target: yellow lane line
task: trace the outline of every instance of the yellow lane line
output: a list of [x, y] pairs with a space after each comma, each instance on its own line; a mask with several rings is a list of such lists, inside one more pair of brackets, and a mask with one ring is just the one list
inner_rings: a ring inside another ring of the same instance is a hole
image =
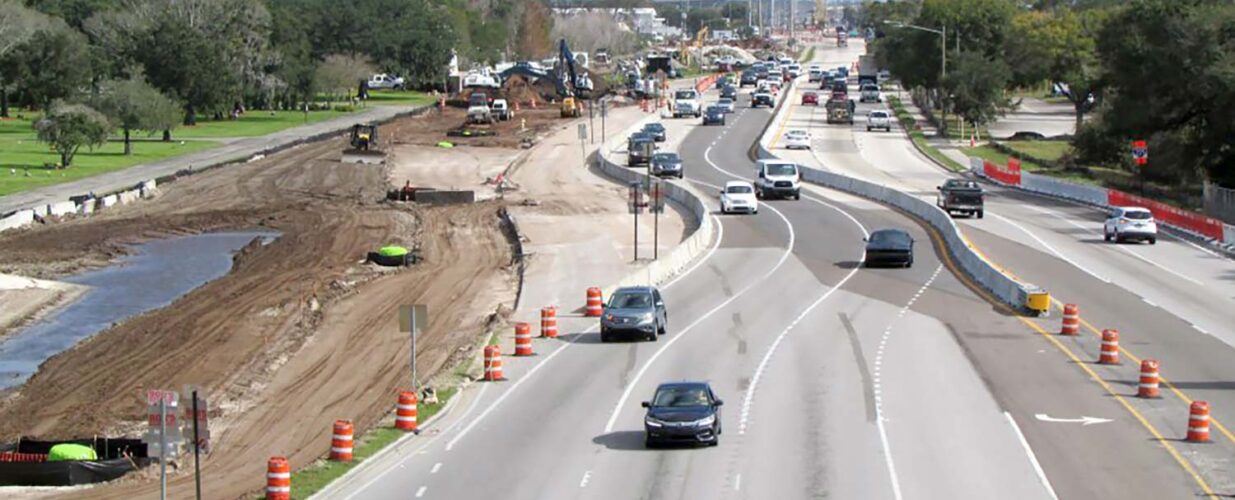
[[928, 226], [928, 231], [939, 254], [943, 256], [944, 263], [967, 287], [1000, 310], [1007, 312], [1039, 334], [1072, 360], [1079, 367], [1083, 370], [1109, 394], [1113, 397], [1163, 446], [1182, 469], [1187, 472], [1206, 495], [1212, 497], [1216, 496], [1212, 489], [1191, 464], [1179, 452], [1174, 445], [1163, 436], [1161, 432], [1121, 395], [1068, 348], [1040, 326], [1007, 306], [975, 283], [955, 266], [938, 232]]
[[[1159, 377], [1160, 383], [1165, 386], [1174, 394], [1187, 405], [1191, 405], [1193, 400], [1171, 382], [1160, 372]], [[1235, 444], [1235, 435], [1215, 417], [1211, 413], [1209, 421], [1232, 443]], [[1119, 351], [1137, 365], [1141, 364], [1141, 359], [1128, 350], [1121, 344], [1119, 347]], [[1099, 338], [1101, 337], [1101, 330], [1095, 327], [1082, 317], [1080, 321], [1086, 328]], [[1052, 298], [1052, 303], [1062, 312], [1063, 303]]]

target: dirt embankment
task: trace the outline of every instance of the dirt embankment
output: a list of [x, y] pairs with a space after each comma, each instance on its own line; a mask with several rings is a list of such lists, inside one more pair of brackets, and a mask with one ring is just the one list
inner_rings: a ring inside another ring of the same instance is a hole
[[[203, 462], [204, 481], [212, 498], [234, 498], [261, 488], [263, 462], [271, 455], [288, 455], [296, 469], [321, 456], [328, 447], [331, 421], [351, 417], [362, 431], [392, 408], [398, 388], [407, 386], [409, 348], [406, 335], [398, 331], [396, 312], [400, 304], [425, 303], [430, 309], [430, 327], [421, 338], [417, 359], [423, 377], [446, 365], [453, 356], [465, 355], [491, 313], [514, 297], [510, 250], [496, 215], [500, 202], [430, 208], [383, 202], [389, 174], [384, 167], [338, 163], [345, 141], [336, 139], [302, 146], [253, 163], [231, 166], [167, 185], [158, 199], [102, 213], [93, 217], [0, 236], [2, 271], [49, 278], [103, 264], [124, 251], [125, 244], [161, 236], [227, 229], [270, 228], [283, 234], [269, 246], [251, 245], [236, 256], [232, 272], [191, 292], [169, 306], [126, 321], [47, 361], [19, 392], [0, 404], [0, 440], [25, 435], [55, 438], [123, 433], [134, 436], [144, 429], [141, 395], [149, 388], [181, 389], [186, 383], [204, 386], [210, 398], [215, 452]], [[388, 243], [420, 248], [425, 262], [408, 269], [385, 270], [361, 263], [367, 251]], [[122, 498], [152, 494], [159, 486], [148, 477], [139, 476], [69, 494]], [[383, 135], [396, 141], [419, 142], [408, 133], [444, 134], [443, 130], [409, 119], [386, 128]], [[191, 477], [181, 473], [171, 482], [174, 497], [191, 494]]]

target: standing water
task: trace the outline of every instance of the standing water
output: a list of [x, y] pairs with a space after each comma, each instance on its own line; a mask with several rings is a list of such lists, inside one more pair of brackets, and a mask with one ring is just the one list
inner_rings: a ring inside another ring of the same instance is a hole
[[25, 382], [45, 360], [72, 347], [80, 341], [130, 317], [169, 305], [176, 299], [198, 287], [229, 272], [234, 254], [257, 237], [268, 243], [279, 235], [273, 232], [219, 232], [157, 240], [134, 246], [134, 253], [123, 258], [114, 265], [70, 277], [61, 281], [92, 287], [77, 300], [59, 311], [30, 325], [0, 342], [0, 390], [8, 389]]

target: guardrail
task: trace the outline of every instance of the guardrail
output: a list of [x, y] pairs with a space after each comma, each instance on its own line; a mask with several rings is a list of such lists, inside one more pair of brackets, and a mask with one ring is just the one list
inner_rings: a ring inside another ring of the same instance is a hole
[[[951, 216], [933, 204], [904, 192], [883, 185], [836, 173], [799, 165], [803, 175], [803, 181], [852, 194], [897, 208], [927, 223], [938, 232], [950, 257], [966, 275], [1001, 301], [1017, 310], [1025, 310], [1030, 294], [1043, 293], [1042, 289], [1032, 284], [1020, 282], [1004, 273], [977, 253], [963, 236]], [[767, 132], [777, 128], [777, 123], [787, 120], [791, 94], [797, 83], [796, 78], [785, 90], [774, 116], [756, 144], [756, 158], [777, 158], [771, 150], [773, 136]]]

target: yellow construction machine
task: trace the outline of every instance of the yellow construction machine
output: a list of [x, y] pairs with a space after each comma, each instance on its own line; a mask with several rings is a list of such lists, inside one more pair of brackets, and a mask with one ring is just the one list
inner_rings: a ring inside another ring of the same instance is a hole
[[385, 153], [377, 149], [378, 137], [377, 124], [356, 124], [352, 127], [350, 139], [350, 149], [343, 151], [342, 162], [347, 163], [379, 164], [384, 163]]
[[563, 97], [561, 104], [561, 118], [576, 118], [581, 117], [581, 104], [577, 98], [572, 96]]

